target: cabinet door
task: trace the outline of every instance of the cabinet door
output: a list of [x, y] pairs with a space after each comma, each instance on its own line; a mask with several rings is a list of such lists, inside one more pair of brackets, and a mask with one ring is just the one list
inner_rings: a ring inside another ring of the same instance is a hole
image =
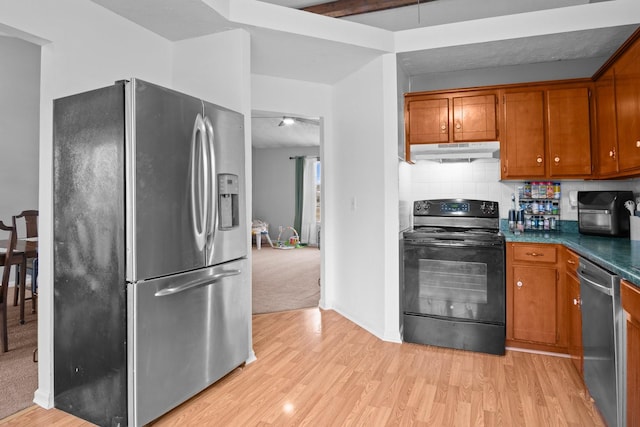
[[626, 314], [627, 340], [627, 403], [627, 426], [636, 426], [640, 425], [640, 288], [637, 287], [623, 280], [621, 283], [621, 302]]
[[449, 127], [448, 123], [449, 117], [449, 100], [446, 98], [436, 98], [438, 99], [416, 100], [409, 100], [407, 106], [409, 118], [408, 134], [407, 138], [409, 144], [424, 143], [444, 143], [449, 142]]
[[590, 107], [590, 89], [586, 87], [554, 89], [547, 91], [547, 117], [549, 168], [549, 176], [553, 178], [565, 177], [590, 176], [591, 170]]
[[595, 119], [596, 117], [597, 140], [595, 156], [597, 164], [597, 174], [600, 176], [607, 176], [612, 175], [618, 172], [618, 152], [616, 122], [615, 90], [614, 83], [613, 70], [611, 69], [601, 76], [595, 84], [596, 109]]
[[568, 299], [569, 322], [568, 331], [569, 342], [568, 343], [568, 352], [577, 370], [582, 374], [583, 370], [582, 332], [582, 324], [580, 298], [580, 284], [578, 278], [571, 274], [567, 273], [566, 275]]
[[515, 93], [505, 93], [504, 98], [505, 121], [504, 125], [505, 131], [502, 149], [503, 155], [502, 178], [508, 178], [523, 177], [528, 178], [545, 177], [545, 155], [543, 96], [543, 91], [528, 91]]
[[483, 141], [494, 140], [497, 138], [496, 117], [496, 96], [492, 94], [490, 95], [455, 97], [453, 99], [453, 131], [454, 141]]
[[621, 172], [627, 170], [640, 168], [640, 43], [637, 43], [624, 54], [620, 58], [614, 65], [615, 81], [616, 117], [619, 154], [618, 163]]
[[513, 266], [513, 331], [514, 339], [555, 345], [557, 341], [557, 291], [556, 268]]

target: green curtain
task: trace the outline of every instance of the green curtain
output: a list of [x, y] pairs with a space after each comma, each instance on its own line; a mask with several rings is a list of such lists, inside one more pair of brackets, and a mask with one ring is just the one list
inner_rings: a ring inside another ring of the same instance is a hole
[[302, 215], [303, 206], [304, 176], [304, 168], [305, 158], [302, 156], [300, 156], [295, 158], [295, 205], [294, 224], [294, 228], [299, 234], [301, 233]]

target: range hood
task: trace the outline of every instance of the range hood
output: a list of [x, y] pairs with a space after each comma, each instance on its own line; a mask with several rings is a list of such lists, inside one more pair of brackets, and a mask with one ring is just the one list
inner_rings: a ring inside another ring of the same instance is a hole
[[470, 162], [477, 159], [489, 159], [496, 162], [499, 158], [499, 152], [500, 146], [499, 141], [488, 141], [486, 142], [456, 143], [430, 144], [415, 144], [411, 145], [411, 159], [415, 161], [422, 160], [427, 160], [443, 162]]

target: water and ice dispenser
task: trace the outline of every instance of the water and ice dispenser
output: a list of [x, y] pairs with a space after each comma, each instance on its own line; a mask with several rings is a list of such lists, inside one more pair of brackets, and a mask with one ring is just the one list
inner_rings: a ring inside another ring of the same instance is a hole
[[231, 174], [218, 174], [218, 197], [219, 229], [226, 230], [239, 226], [239, 180], [237, 175]]

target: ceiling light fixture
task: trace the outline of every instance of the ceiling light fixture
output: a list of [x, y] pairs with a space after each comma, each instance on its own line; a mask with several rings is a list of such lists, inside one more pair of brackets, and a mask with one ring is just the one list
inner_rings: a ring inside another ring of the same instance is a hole
[[295, 122], [295, 120], [293, 118], [289, 117], [283, 117], [281, 121], [278, 126], [289, 126], [294, 124]]

